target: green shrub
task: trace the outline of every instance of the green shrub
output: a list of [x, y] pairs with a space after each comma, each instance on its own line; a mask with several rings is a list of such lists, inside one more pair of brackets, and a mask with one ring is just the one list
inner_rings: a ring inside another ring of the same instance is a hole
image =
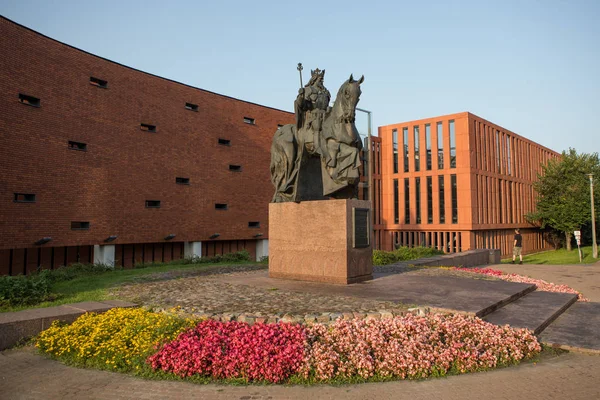
[[99, 264], [93, 264], [75, 263], [68, 266], [62, 266], [55, 270], [45, 270], [42, 272], [47, 272], [49, 278], [52, 282], [65, 281], [71, 280], [83, 276], [95, 275], [104, 273], [110, 271], [114, 271], [115, 267], [111, 265], [98, 263]]
[[379, 250], [373, 250], [373, 265], [384, 265], [391, 264], [397, 262], [394, 252], [391, 252]]
[[189, 264], [191, 263], [196, 264], [213, 263], [228, 262], [232, 262], [251, 261], [250, 254], [246, 249], [232, 253], [229, 253], [221, 255], [217, 255], [209, 257], [199, 257], [195, 256], [190, 258], [187, 258], [184, 264]]
[[12, 306], [31, 305], [50, 299], [50, 281], [48, 271], [42, 271], [41, 273], [28, 276], [0, 276], [0, 307]]
[[393, 251], [389, 251], [373, 250], [373, 265], [385, 265], [403, 261], [411, 260], [443, 254], [443, 252], [433, 248], [425, 247], [413, 247], [413, 248], [402, 246]]

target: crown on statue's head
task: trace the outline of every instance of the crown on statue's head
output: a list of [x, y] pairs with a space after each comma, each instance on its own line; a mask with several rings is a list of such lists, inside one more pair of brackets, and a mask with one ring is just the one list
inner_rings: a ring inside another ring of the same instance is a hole
[[324, 77], [325, 71], [326, 70], [321, 70], [317, 68], [318, 69], [312, 70], [311, 71], [311, 75], [314, 77], [321, 76], [319, 77]]

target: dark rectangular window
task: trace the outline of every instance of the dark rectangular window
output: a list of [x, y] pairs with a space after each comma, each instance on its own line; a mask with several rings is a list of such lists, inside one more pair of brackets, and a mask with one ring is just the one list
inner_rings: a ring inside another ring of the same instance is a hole
[[225, 203], [215, 203], [215, 209], [220, 210], [226, 210], [228, 209], [228, 205]]
[[404, 156], [404, 172], [409, 172], [409, 149], [408, 140], [409, 136], [408, 132], [408, 128], [403, 128], [403, 136]]
[[74, 221], [72, 221], [71, 224], [71, 229], [74, 230], [89, 230], [90, 226], [90, 222]]
[[399, 196], [398, 179], [394, 179], [393, 181], [394, 189], [394, 194], [393, 192], [394, 198], [394, 223], [397, 224], [399, 223]]
[[254, 118], [244, 117], [243, 119], [244, 123], [249, 124], [255, 125], [253, 124], [255, 124], [255, 120]]
[[416, 172], [420, 171], [420, 156], [419, 135], [419, 126], [415, 126], [413, 127], [414, 139], [414, 152], [415, 170]]
[[487, 125], [483, 124], [483, 127], [479, 129], [482, 141], [482, 167], [483, 171], [488, 169], [487, 162], [487, 154], [488, 150], [487, 145], [487, 138], [486, 140], [487, 134], [486, 126]]
[[231, 140], [227, 139], [219, 138], [218, 140], [218, 144], [220, 145], [229, 146], [231, 145]]
[[438, 177], [439, 187], [439, 223], [441, 224], [445, 223], [445, 190], [444, 183], [445, 177], [442, 175]]
[[177, 184], [188, 185], [190, 184], [190, 178], [178, 177], [176, 177], [176, 182]]
[[87, 144], [85, 143], [78, 142], [72, 141], [68, 141], [68, 148], [72, 150], [85, 151], [87, 150]]
[[148, 208], [160, 208], [161, 204], [161, 201], [155, 200], [146, 200], [145, 203], [145, 207]]
[[450, 168], [456, 168], [456, 148], [455, 127], [455, 121], [450, 119], [449, 124], [450, 148]]
[[144, 131], [152, 132], [156, 132], [156, 125], [147, 124], [141, 123], [140, 125], [140, 129]]
[[498, 173], [502, 173], [501, 167], [500, 150], [500, 134], [498, 130], [496, 130], [496, 157], [497, 171]]
[[185, 107], [187, 110], [194, 111], [198, 111], [199, 108], [197, 104], [187, 103], [185, 103]]
[[506, 140], [507, 160], [507, 174], [510, 175], [511, 175], [512, 170], [511, 165], [511, 139], [509, 135], [506, 135]]
[[458, 223], [458, 216], [457, 195], [457, 179], [455, 174], [451, 175], [451, 189], [452, 221], [453, 224]]
[[32, 106], [36, 107], [40, 107], [41, 105], [41, 100], [38, 98], [31, 96], [23, 94], [19, 94], [19, 101], [23, 104]]
[[107, 88], [108, 86], [108, 81], [93, 77], [90, 77], [90, 84], [100, 88]]
[[25, 203], [34, 203], [36, 200], [36, 195], [34, 194], [14, 193], [14, 202]]
[[432, 189], [432, 177], [428, 175], [427, 180], [427, 223], [432, 225], [433, 221], [433, 211], [432, 196], [433, 198]]
[[514, 221], [513, 214], [514, 216], [513, 201], [512, 195], [513, 193], [513, 182], [508, 182], [508, 188], [507, 186], [509, 204], [507, 205], [508, 209], [508, 216], [509, 220], [507, 222], [512, 224], [513, 223], [518, 221]]
[[420, 178], [416, 177], [418, 178], [415, 178], [415, 187], [416, 207], [416, 223], [419, 224], [421, 223], [421, 191]]
[[444, 167], [444, 150], [443, 129], [443, 123], [438, 121], [436, 125], [437, 129], [438, 159], [438, 169], [443, 169]]
[[405, 177], [404, 182], [404, 195], [405, 205], [404, 209], [405, 213], [404, 220], [405, 220], [405, 224], [410, 224], [410, 196], [409, 179]]
[[251, 228], [260, 228], [260, 222], [256, 221], [250, 221], [252, 222], [248, 222], [248, 227]]
[[432, 168], [432, 156], [431, 151], [432, 153], [431, 136], [431, 131], [430, 124], [426, 124], [425, 127], [426, 150], [426, 170], [431, 170]]
[[503, 218], [503, 198], [502, 187], [503, 183], [502, 179], [498, 179], [498, 192], [499, 204], [498, 208], [499, 216], [499, 223], [504, 223]]
[[393, 173], [398, 173], [398, 134], [397, 129], [393, 129], [392, 132], [393, 155]]
[[240, 172], [242, 171], [242, 167], [239, 165], [229, 165], [229, 170], [232, 171], [236, 172]]

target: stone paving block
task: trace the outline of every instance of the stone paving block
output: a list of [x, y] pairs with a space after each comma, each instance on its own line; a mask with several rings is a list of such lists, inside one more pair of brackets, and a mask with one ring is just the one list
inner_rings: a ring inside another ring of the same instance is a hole
[[577, 295], [564, 293], [556, 293], [539, 291], [535, 291], [499, 309], [484, 317], [486, 321], [499, 325], [503, 325], [507, 324], [516, 328], [526, 328], [532, 330], [536, 334], [540, 333], [555, 319], [572, 305], [577, 299]]
[[577, 302], [553, 322], [542, 334], [540, 338], [542, 342], [569, 350], [581, 350], [592, 353], [600, 354], [600, 303], [593, 303]]

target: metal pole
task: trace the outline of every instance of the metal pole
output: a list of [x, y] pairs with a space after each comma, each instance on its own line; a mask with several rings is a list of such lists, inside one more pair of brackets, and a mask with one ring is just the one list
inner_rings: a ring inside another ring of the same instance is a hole
[[368, 117], [368, 142], [367, 146], [368, 156], [368, 172], [367, 176], [369, 197], [370, 204], [371, 220], [371, 244], [373, 238], [375, 229], [374, 228], [375, 216], [373, 213], [374, 192], [373, 189], [373, 166], [372, 162], [373, 158], [372, 135], [372, 112], [370, 111], [359, 108], [356, 108], [356, 110], [367, 113]]
[[593, 174], [589, 173], [591, 174], [588, 174], [590, 181], [590, 186], [591, 206], [592, 228], [592, 234], [593, 246], [592, 248], [593, 258], [598, 258], [598, 251], [596, 239], [595, 215], [594, 204], [593, 181]]

